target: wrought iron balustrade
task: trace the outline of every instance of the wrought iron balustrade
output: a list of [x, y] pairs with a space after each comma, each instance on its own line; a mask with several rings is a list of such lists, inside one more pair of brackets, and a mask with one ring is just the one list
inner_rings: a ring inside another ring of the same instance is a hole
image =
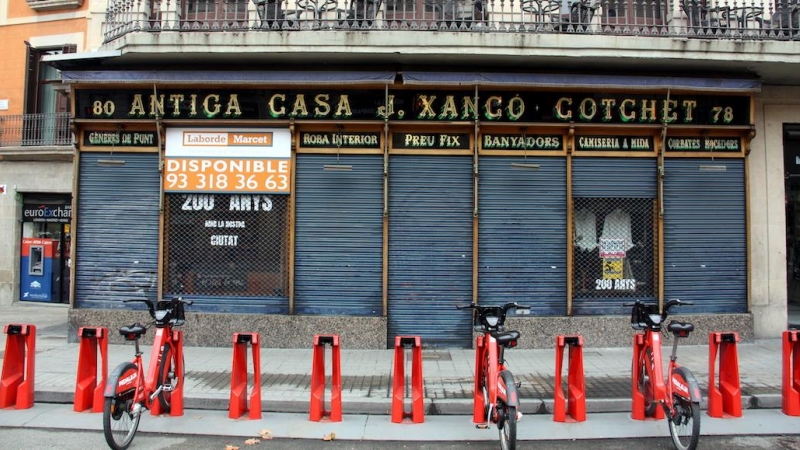
[[564, 33], [676, 37], [701, 37], [711, 39], [752, 39], [767, 40], [794, 39], [800, 27], [800, 0], [214, 0], [109, 0], [104, 26], [105, 43], [135, 32], [290, 32], [297, 30], [353, 30], [375, 32], [386, 30], [416, 31], [425, 30], [490, 33]]
[[70, 127], [70, 113], [50, 113], [46, 114], [0, 115], [0, 147], [43, 146], [68, 146], [73, 144], [73, 139]]

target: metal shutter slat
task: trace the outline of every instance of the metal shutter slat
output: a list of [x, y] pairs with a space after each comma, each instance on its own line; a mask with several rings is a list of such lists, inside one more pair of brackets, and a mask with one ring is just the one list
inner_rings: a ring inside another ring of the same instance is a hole
[[335, 163], [334, 155], [297, 155], [295, 198], [296, 203], [295, 222], [295, 312], [299, 314], [314, 314], [380, 316], [382, 312], [383, 183], [383, 155], [340, 155], [339, 162], [344, 165], [352, 165], [354, 170], [345, 172], [323, 171], [323, 165]]
[[420, 335], [425, 347], [472, 347], [471, 314], [469, 310], [456, 310], [454, 306], [472, 303], [472, 224], [473, 182], [471, 157], [436, 156], [392, 156], [390, 160], [389, 231], [389, 333], [387, 345], [391, 348], [397, 335]]
[[529, 157], [527, 162], [540, 165], [539, 170], [523, 170], [511, 167], [511, 162], [519, 162], [519, 157], [481, 157], [479, 166], [479, 302], [485, 304], [502, 304], [513, 301], [531, 305], [535, 315], [566, 315], [566, 309], [566, 212], [566, 162], [565, 158]]

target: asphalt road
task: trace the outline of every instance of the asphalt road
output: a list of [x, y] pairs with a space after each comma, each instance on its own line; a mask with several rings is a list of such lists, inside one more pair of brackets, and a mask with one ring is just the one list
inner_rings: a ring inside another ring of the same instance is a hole
[[[458, 450], [497, 450], [500, 445], [496, 442], [395, 442], [366, 441], [318, 440], [274, 439], [248, 444], [245, 438], [210, 436], [163, 435], [144, 433], [138, 433], [129, 450], [237, 450], [286, 450]], [[0, 450], [62, 449], [68, 450], [107, 449], [102, 433], [98, 431], [72, 431], [19, 428], [0, 428]], [[518, 442], [517, 450], [584, 450], [588, 449], [615, 450], [666, 450], [673, 449], [669, 436], [661, 438], [641, 439], [544, 441]], [[773, 450], [800, 450], [800, 434], [788, 436], [702, 436], [699, 447], [709, 449], [744, 450], [766, 449]]]

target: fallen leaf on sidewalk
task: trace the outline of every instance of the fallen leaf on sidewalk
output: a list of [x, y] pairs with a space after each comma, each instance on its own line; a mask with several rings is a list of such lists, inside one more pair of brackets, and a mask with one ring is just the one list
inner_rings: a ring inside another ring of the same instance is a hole
[[228, 444], [227, 446], [226, 444], [225, 450], [239, 450], [239, 447], [237, 446], [232, 445]]
[[329, 433], [331, 434], [326, 435], [323, 437], [323, 441], [331, 441], [335, 439], [335, 433], [333, 432]]
[[247, 445], [255, 445], [261, 442], [260, 441], [260, 440], [256, 438], [251, 438], [246, 440], [243, 442]]
[[272, 433], [271, 431], [267, 429], [262, 429], [264, 430], [260, 430], [259, 433], [260, 437], [264, 440], [269, 440], [273, 438]]

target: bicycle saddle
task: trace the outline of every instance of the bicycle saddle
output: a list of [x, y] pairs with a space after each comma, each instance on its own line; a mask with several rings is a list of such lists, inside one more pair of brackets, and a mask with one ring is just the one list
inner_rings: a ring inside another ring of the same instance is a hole
[[503, 345], [507, 344], [520, 338], [520, 331], [508, 331], [506, 332], [495, 332], [491, 334], [497, 340], [498, 344]]
[[686, 323], [682, 322], [673, 321], [669, 323], [668, 328], [669, 331], [678, 336], [688, 336], [688, 334], [694, 330], [694, 325], [690, 323]]
[[124, 326], [119, 329], [120, 334], [125, 337], [126, 340], [135, 340], [139, 338], [146, 333], [147, 329], [142, 324], [136, 323], [130, 326]]

